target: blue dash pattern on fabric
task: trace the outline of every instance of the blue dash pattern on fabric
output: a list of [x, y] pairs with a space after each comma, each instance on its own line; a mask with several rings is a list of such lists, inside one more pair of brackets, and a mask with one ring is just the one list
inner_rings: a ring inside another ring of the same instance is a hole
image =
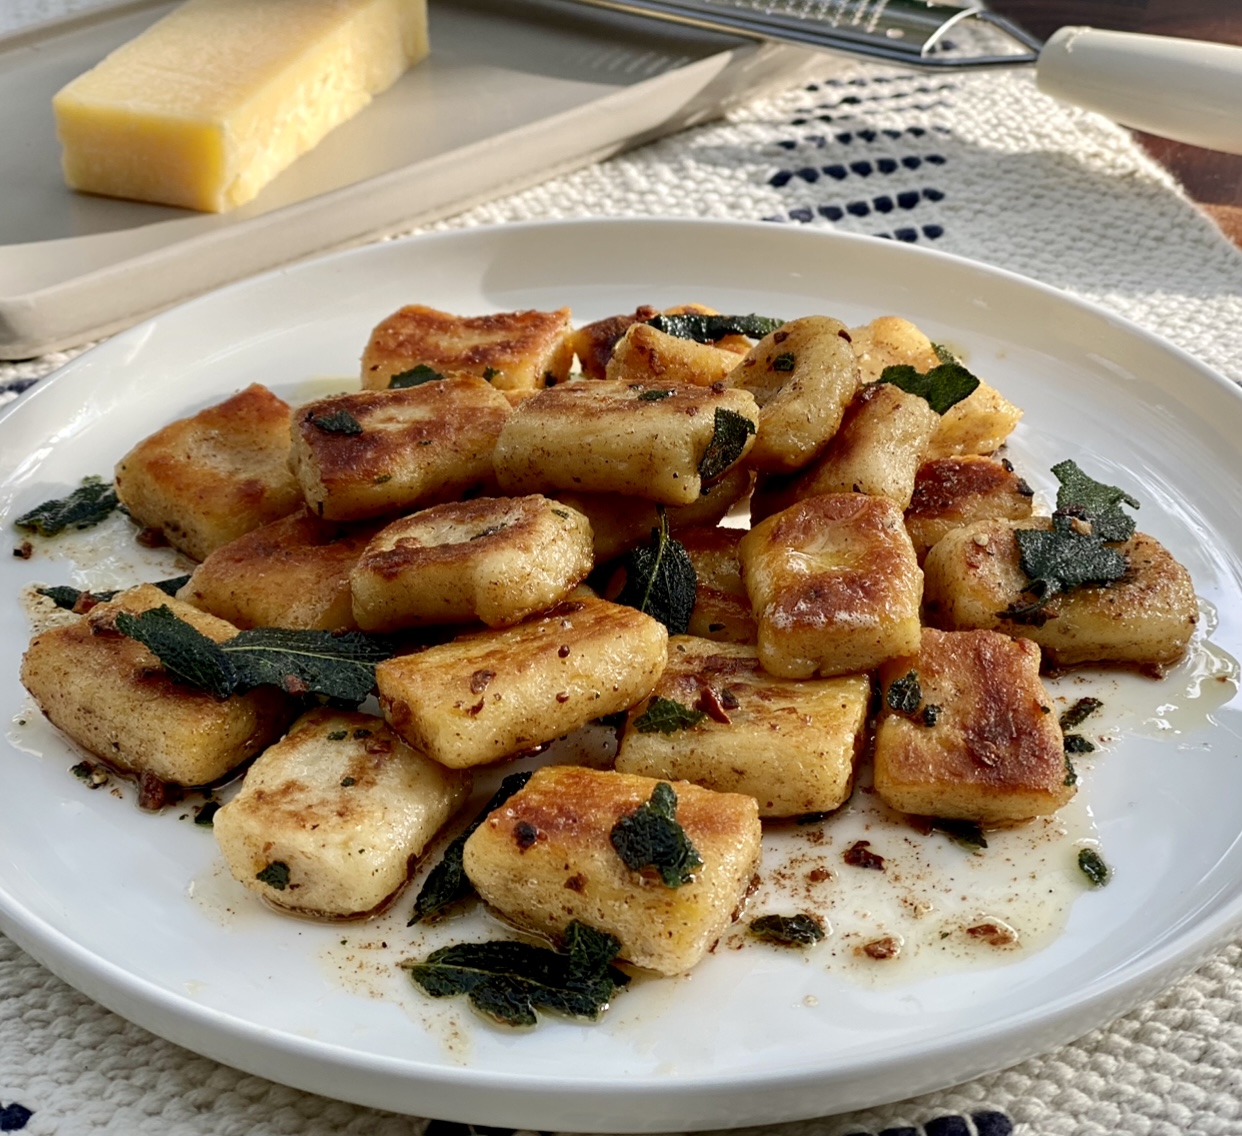
[[34, 1113], [32, 1110], [17, 1102], [6, 1105], [0, 1105], [0, 1132], [11, 1132], [23, 1130]]

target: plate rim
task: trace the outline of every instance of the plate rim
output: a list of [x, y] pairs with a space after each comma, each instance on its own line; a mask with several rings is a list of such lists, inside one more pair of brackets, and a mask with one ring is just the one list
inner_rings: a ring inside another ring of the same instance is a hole
[[[323, 1090], [314, 1070], [302, 1079], [273, 1066], [238, 1065], [218, 1052], [238, 1042], [249, 1051], [273, 1030], [165, 990], [90, 951], [22, 907], [0, 879], [0, 928], [43, 964], [79, 989], [99, 982], [109, 986], [103, 995], [91, 989], [88, 996], [161, 1036], [220, 1061], [314, 1092]], [[1021, 1030], [1030, 1039], [991, 1061], [980, 1057], [974, 1070], [950, 1081], [932, 1074], [918, 1093], [973, 1077], [1058, 1046], [1125, 1012], [1196, 967], [1242, 924], [1242, 892], [1193, 924], [1168, 935], [1166, 941], [1089, 984], [1090, 993], [1066, 993], [1039, 1008], [955, 1034], [952, 1051], [986, 1047], [989, 1040]], [[604, 227], [749, 231], [865, 247], [879, 252], [887, 244], [866, 236], [823, 229], [793, 229], [766, 222], [663, 218], [582, 218], [442, 230], [334, 252], [230, 284], [171, 308], [89, 350], [38, 382], [35, 388], [0, 410], [0, 437], [49, 391], [75, 384], [77, 375], [140, 342], [150, 326], [177, 315], [350, 259], [399, 254], [407, 246], [493, 240], [501, 233]], [[438, 1079], [449, 1094], [468, 1088], [475, 1092], [528, 1099], [553, 1091], [585, 1100], [601, 1094], [601, 1081], [583, 1077], [549, 1081], [529, 1075], [405, 1061], [287, 1034], [277, 1034], [277, 1051], [314, 1064], [349, 1068], [387, 1066], [409, 1078], [412, 1063], [418, 1075]], [[1171, 356], [1242, 406], [1242, 388], [1166, 338], [1094, 302], [1023, 275], [932, 248], [893, 244], [883, 256], [931, 258], [1038, 293], [1089, 314]], [[656, 1075], [627, 1076], [625, 1092], [645, 1091], [661, 1101], [739, 1091], [731, 1075], [700, 1075], [674, 1080]], [[828, 1076], [834, 1081], [878, 1077], [911, 1060], [907, 1053], [878, 1064], [873, 1058], [836, 1063]], [[762, 1092], [806, 1089], [808, 1080], [824, 1080], [825, 1071], [810, 1065], [762, 1080]], [[615, 1111], [603, 1127], [578, 1126], [581, 1131], [652, 1131], [668, 1126], [670, 1113], [659, 1107], [630, 1127], [617, 1128]], [[168, 1015], [219, 1033], [219, 1047], [197, 1045], [167, 1021]], [[863, 1107], [910, 1095], [908, 1081], [897, 1096], [844, 1104], [843, 1108]], [[374, 1107], [402, 1107], [336, 1092], [331, 1095]], [[824, 1114], [822, 1110], [778, 1116], [773, 1122]], [[711, 1126], [729, 1128], [728, 1118], [714, 1117]]]

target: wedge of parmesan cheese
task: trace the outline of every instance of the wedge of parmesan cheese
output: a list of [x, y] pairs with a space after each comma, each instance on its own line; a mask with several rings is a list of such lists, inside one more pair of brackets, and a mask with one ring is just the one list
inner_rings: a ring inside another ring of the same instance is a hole
[[66, 182], [76, 190], [217, 212], [251, 201], [267, 183], [332, 130], [362, 109], [428, 51], [425, 0], [191, 0], [60, 90], [53, 100]]

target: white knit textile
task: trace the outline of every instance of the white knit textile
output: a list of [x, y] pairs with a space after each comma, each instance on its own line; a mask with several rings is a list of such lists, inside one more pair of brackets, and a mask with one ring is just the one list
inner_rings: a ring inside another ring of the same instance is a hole
[[[1122, 130], [1090, 114], [1060, 107], [1037, 93], [1028, 74], [926, 77], [854, 63], [841, 71], [825, 62], [825, 79], [735, 111], [727, 121], [688, 132], [439, 223], [437, 229], [560, 217], [651, 215], [778, 220], [911, 240], [1022, 273], [1102, 304], [1171, 340], [1236, 381], [1242, 381], [1242, 256]], [[842, 1136], [904, 1128], [913, 1136], [1004, 1136], [1008, 1133], [1159, 1136], [1242, 1133], [1242, 941], [1236, 942], [1158, 999], [1057, 1052], [947, 1091], [849, 1116], [750, 1130], [787, 1136]], [[427, 1122], [332, 1102], [229, 1069], [155, 1038], [78, 995], [0, 936], [0, 1129], [61, 1136], [100, 1132], [203, 1136], [259, 1133], [421, 1135]], [[0, 387], [52, 371], [66, 356], [0, 366]]]

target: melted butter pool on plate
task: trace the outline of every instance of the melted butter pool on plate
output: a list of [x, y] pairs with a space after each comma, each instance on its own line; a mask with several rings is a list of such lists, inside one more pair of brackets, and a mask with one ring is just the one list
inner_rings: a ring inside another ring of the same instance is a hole
[[[827, 938], [807, 952], [813, 964], [850, 982], [871, 986], [913, 982], [974, 967], [1009, 963], [1039, 950], [1057, 937], [1085, 883], [1076, 863], [1077, 848], [1096, 837], [1084, 791], [1055, 815], [1009, 828], [986, 831], [986, 849], [968, 848], [941, 831], [924, 832], [884, 805], [872, 791], [866, 777], [843, 810], [815, 825], [774, 825], [765, 835], [762, 883], [751, 898], [743, 921], [734, 926], [717, 949], [740, 949], [754, 943], [744, 924], [758, 915], [804, 912], [820, 915], [831, 928]], [[865, 867], [847, 862], [845, 853], [862, 841], [883, 867]]]

